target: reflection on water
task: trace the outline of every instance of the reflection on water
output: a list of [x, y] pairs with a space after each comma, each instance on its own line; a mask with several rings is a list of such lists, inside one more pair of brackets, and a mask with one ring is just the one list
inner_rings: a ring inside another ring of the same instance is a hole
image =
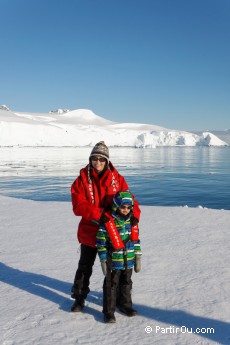
[[[115, 148], [110, 148], [110, 154], [111, 160], [121, 174], [124, 175], [129, 184], [130, 188], [141, 204], [149, 205], [188, 206], [196, 206], [201, 205], [205, 207], [230, 209], [229, 187], [230, 187], [229, 171], [230, 165], [230, 148], [186, 147], [164, 147], [155, 149]], [[36, 200], [47, 200], [70, 201], [70, 185], [78, 175], [80, 169], [88, 163], [88, 158], [92, 148], [0, 148], [0, 182], [1, 194]]]

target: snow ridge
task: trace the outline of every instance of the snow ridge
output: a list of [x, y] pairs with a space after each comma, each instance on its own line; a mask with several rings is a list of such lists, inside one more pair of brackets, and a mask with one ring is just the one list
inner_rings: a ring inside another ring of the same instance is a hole
[[87, 109], [79, 109], [75, 110], [61, 109], [53, 110], [47, 113], [12, 112], [6, 105], [0, 107], [0, 147], [9, 146], [56, 146], [60, 147], [65, 146], [93, 146], [97, 141], [104, 140], [110, 146], [123, 146], [143, 148], [154, 148], [160, 146], [229, 146], [226, 142], [220, 139], [212, 133], [206, 132], [199, 134], [169, 129], [154, 125], [134, 123], [119, 123], [108, 120]]

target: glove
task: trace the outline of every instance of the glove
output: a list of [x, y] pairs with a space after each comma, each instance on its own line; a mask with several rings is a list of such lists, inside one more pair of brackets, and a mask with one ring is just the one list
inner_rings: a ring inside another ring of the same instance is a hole
[[139, 273], [141, 270], [141, 256], [140, 254], [136, 254], [135, 257], [134, 271], [137, 273]]
[[112, 205], [111, 204], [107, 204], [104, 208], [104, 212], [110, 212], [112, 209]]
[[108, 216], [106, 216], [103, 212], [102, 214], [99, 221], [101, 223], [99, 224], [104, 224], [108, 222], [110, 220]]
[[107, 262], [106, 261], [102, 261], [101, 264], [102, 271], [104, 275], [105, 277], [107, 273]]
[[139, 221], [136, 217], [132, 216], [131, 217], [130, 222], [131, 226], [136, 226], [137, 225]]

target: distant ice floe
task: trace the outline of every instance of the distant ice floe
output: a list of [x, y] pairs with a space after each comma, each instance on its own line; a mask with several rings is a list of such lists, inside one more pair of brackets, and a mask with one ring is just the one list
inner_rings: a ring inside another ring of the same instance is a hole
[[[208, 208], [201, 205], [198, 205], [196, 208], [207, 210], [208, 210]], [[187, 205], [182, 206], [185, 208], [193, 208], [195, 207], [191, 207]]]
[[48, 113], [55, 113], [60, 114], [67, 113], [71, 110], [67, 109], [58, 109], [56, 110], [52, 110]]

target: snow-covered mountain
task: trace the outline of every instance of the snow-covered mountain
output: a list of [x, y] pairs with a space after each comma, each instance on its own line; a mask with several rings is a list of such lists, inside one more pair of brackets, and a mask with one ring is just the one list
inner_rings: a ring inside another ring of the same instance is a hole
[[134, 123], [119, 123], [111, 121], [97, 115], [90, 110], [84, 109], [72, 110], [64, 109], [60, 109], [46, 113], [13, 112], [5, 105], [0, 108], [0, 146], [93, 146], [97, 141], [104, 140], [110, 146], [148, 147], [153, 148], [159, 146], [227, 146], [229, 145], [210, 132], [205, 132], [198, 134], [181, 131], [173, 130], [153, 125]]

